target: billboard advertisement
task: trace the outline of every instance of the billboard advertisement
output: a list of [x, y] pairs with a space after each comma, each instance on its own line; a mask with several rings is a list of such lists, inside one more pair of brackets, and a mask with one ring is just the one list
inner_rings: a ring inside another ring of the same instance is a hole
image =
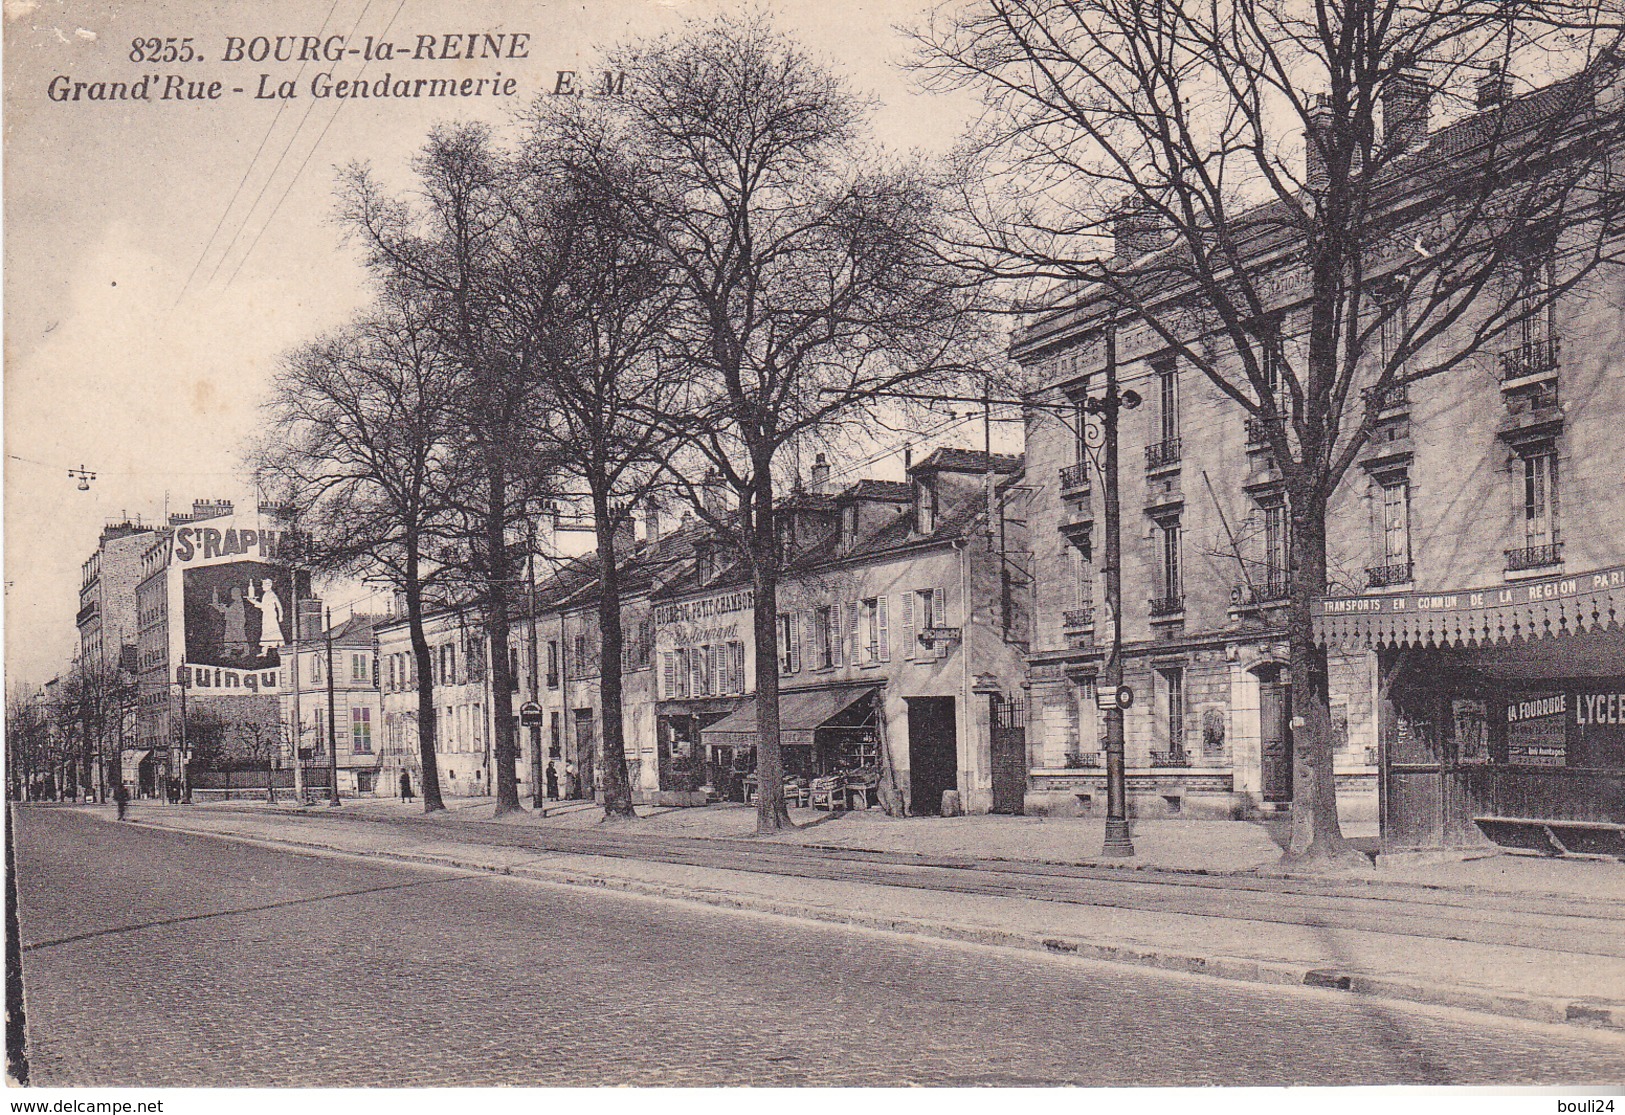
[[257, 525], [238, 527], [236, 519], [226, 516], [176, 530], [171, 566], [177, 577], [182, 616], [181, 679], [197, 696], [274, 692], [278, 686], [279, 647], [291, 639], [294, 610], [293, 571], [280, 561], [284, 534]]

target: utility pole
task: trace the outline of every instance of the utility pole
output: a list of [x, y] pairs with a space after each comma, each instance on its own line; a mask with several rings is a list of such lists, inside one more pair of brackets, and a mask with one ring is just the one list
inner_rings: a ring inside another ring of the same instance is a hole
[[1103, 854], [1110, 856], [1134, 856], [1126, 815], [1124, 708], [1118, 694], [1123, 690], [1121, 555], [1121, 517], [1119, 493], [1119, 416], [1122, 409], [1133, 409], [1141, 403], [1139, 394], [1131, 390], [1119, 393], [1117, 373], [1116, 323], [1114, 317], [1105, 324], [1105, 390], [1103, 396], [1086, 401], [1086, 410], [1101, 417], [1103, 430], [1104, 518], [1106, 601], [1110, 611], [1111, 641], [1103, 678], [1104, 688], [1111, 694], [1109, 703], [1097, 688], [1097, 700], [1106, 716], [1107, 810]]
[[189, 681], [189, 674], [183, 674], [180, 684], [180, 702], [181, 718], [180, 727], [181, 749], [181, 762], [182, 804], [192, 804], [192, 790], [189, 773], [189, 751], [187, 727], [187, 709], [186, 692]]
[[329, 774], [329, 807], [337, 807], [341, 805], [337, 782], [336, 704], [331, 609], [327, 607], [325, 628], [326, 652]]
[[[535, 708], [540, 709], [539, 675], [540, 671], [539, 647], [537, 627], [537, 605], [535, 571], [536, 529], [534, 518], [527, 515], [528, 543], [527, 567], [529, 627], [529, 648], [530, 666], [529, 703]], [[533, 806], [542, 816], [546, 816], [547, 802], [542, 751], [542, 725], [536, 724], [529, 727], [532, 757]]]
[[292, 721], [292, 756], [295, 799], [302, 809], [307, 803], [303, 764], [300, 752], [302, 740], [301, 682], [300, 677], [300, 643], [304, 614], [299, 593], [300, 583], [297, 567], [292, 570], [293, 619], [292, 658], [289, 677], [292, 685], [291, 703]]

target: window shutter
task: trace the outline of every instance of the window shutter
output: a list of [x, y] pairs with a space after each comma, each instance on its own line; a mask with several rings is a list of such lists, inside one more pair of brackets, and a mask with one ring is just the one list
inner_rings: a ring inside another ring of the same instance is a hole
[[849, 662], [854, 665], [859, 664], [861, 657], [859, 649], [859, 642], [860, 638], [859, 623], [860, 604], [855, 601], [849, 603], [847, 607], [847, 627], [850, 651], [849, 656]]
[[[734, 680], [736, 693], [743, 693], [746, 688], [745, 649], [743, 641], [737, 641], [732, 644], [734, 661]], [[794, 625], [792, 620], [792, 635]], [[795, 645], [792, 640], [792, 649]]]
[[844, 634], [842, 612], [842, 605], [838, 603], [829, 606], [826, 615], [826, 632], [833, 666], [839, 667], [845, 664], [844, 645]]
[[664, 698], [669, 699], [675, 696], [674, 689], [674, 672], [673, 653], [668, 651], [663, 653], [662, 692]]
[[817, 640], [818, 636], [817, 613], [815, 608], [806, 612], [802, 617], [803, 654], [806, 667], [809, 671], [817, 669], [824, 665], [820, 654]]
[[890, 662], [888, 599], [886, 595], [881, 595], [876, 598], [877, 619], [876, 617], [879, 662]]
[[[787, 615], [788, 628], [787, 639], [791, 673], [799, 672], [802, 666], [801, 643], [799, 627], [800, 623], [800, 617], [798, 613], [792, 612]], [[743, 643], [739, 647], [742, 661]]]
[[[945, 590], [941, 588], [932, 588], [931, 625], [940, 627], [946, 626]], [[934, 656], [939, 659], [945, 657], [947, 653], [947, 646], [945, 642], [939, 641], [934, 644]]]
[[903, 659], [913, 660], [916, 646], [914, 611], [914, 591], [905, 591], [899, 595], [902, 606], [902, 641], [901, 652]]

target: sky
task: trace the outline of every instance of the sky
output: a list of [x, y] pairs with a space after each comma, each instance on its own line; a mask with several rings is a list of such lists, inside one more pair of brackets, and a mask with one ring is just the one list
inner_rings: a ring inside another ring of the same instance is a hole
[[[486, 0], [437, 4], [427, 0], [280, 0], [275, 6], [158, 0], [129, 4], [3, 0], [5, 129], [4, 620], [7, 684], [42, 682], [66, 667], [73, 651], [80, 571], [105, 522], [137, 515], [156, 520], [201, 498], [255, 499], [240, 466], [280, 354], [343, 322], [369, 299], [363, 272], [332, 219], [335, 173], [351, 160], [370, 163], [396, 189], [409, 182], [409, 159], [436, 120], [476, 118], [501, 123], [512, 108], [557, 85], [559, 70], [589, 72], [602, 45], [662, 32], [725, 7], [719, 0]], [[969, 100], [923, 92], [897, 63], [909, 49], [898, 28], [922, 17], [924, 1], [785, 0], [772, 7], [780, 24], [876, 100], [875, 136], [890, 149], [940, 152], [952, 143], [968, 116]], [[341, 101], [310, 96], [312, 79], [492, 76], [516, 79], [516, 95], [505, 98]], [[411, 52], [426, 35], [442, 53], [447, 34], [523, 35], [523, 58], [469, 61], [364, 58], [368, 37]], [[277, 37], [344, 37], [342, 61], [226, 61]], [[106, 82], [132, 83], [151, 74], [149, 101], [92, 99]], [[171, 76], [183, 91], [220, 83], [216, 99], [159, 99]], [[147, 61], [146, 39], [174, 40], [176, 61]], [[295, 98], [259, 97], [263, 74], [268, 92], [291, 80]], [[96, 475], [86, 492], [67, 473], [80, 467]], [[872, 476], [899, 472], [894, 462], [877, 462]], [[979, 441], [981, 431], [965, 429], [963, 445]]]

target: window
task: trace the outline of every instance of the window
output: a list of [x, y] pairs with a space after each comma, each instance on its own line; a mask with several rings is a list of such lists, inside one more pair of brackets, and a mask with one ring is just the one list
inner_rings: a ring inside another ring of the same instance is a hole
[[[559, 711], [552, 711], [550, 715], [550, 731], [549, 756], [556, 758], [560, 756], [562, 752], [561, 718]], [[668, 660], [671, 655], [667, 655]]]
[[352, 750], [354, 754], [372, 754], [372, 739], [370, 713], [370, 708], [351, 708], [352, 726]]
[[559, 643], [556, 639], [547, 642], [546, 663], [546, 683], [548, 688], [553, 689], [558, 688], [560, 682], [559, 669]]
[[1166, 615], [1181, 611], [1183, 607], [1180, 538], [1180, 521], [1177, 515], [1157, 520], [1158, 551], [1157, 588], [1159, 596], [1152, 601], [1152, 615]]
[[1382, 482], [1383, 565], [1392, 567], [1402, 565], [1408, 566], [1411, 560], [1411, 550], [1409, 524], [1409, 488], [1408, 477], [1400, 477]]
[[1507, 551], [1508, 572], [1561, 564], [1562, 558], [1562, 544], [1559, 528], [1559, 487], [1557, 454], [1554, 446], [1547, 444], [1542, 446], [1532, 446], [1523, 451], [1522, 462], [1523, 480], [1523, 531], [1522, 548]]
[[520, 654], [517, 646], [509, 646], [509, 680], [510, 688], [517, 691], [520, 685]]
[[745, 653], [744, 642], [735, 640], [727, 644], [730, 678], [730, 684], [728, 692], [736, 694], [745, 692], [746, 688]]
[[1157, 669], [1158, 689], [1158, 706], [1161, 734], [1167, 743], [1168, 756], [1172, 758], [1182, 757], [1185, 752], [1185, 713], [1184, 668], [1179, 666], [1170, 666]]
[[1157, 360], [1153, 367], [1158, 383], [1160, 430], [1161, 439], [1166, 443], [1179, 438], [1179, 403], [1177, 363], [1171, 356]]
[[1073, 461], [1078, 465], [1085, 465], [1089, 459], [1088, 446], [1086, 437], [1088, 417], [1086, 406], [1087, 381], [1078, 388], [1079, 396], [1074, 400], [1073, 428], [1075, 452]]
[[1265, 580], [1268, 590], [1279, 590], [1287, 583], [1290, 559], [1290, 526], [1284, 503], [1275, 502], [1262, 506]]
[[831, 609], [827, 605], [813, 609], [809, 614], [811, 628], [810, 669], [826, 669], [836, 665], [832, 638]]
[[398, 689], [398, 655], [392, 654], [388, 660], [389, 664], [388, 669], [388, 688], [392, 693]]
[[916, 531], [921, 534], [931, 534], [935, 531], [938, 508], [937, 494], [933, 480], [925, 477], [920, 477], [915, 479], [915, 501]]
[[[1381, 292], [1377, 299], [1377, 312], [1379, 316], [1378, 353], [1381, 364], [1378, 371], [1379, 375], [1386, 373], [1390, 365], [1395, 363], [1405, 339], [1408, 323], [1407, 304], [1402, 289], [1390, 288]], [[1392, 371], [1395, 380], [1402, 380], [1406, 374], [1404, 361], [1399, 361]]]
[[369, 680], [371, 672], [369, 655], [362, 653], [351, 653], [351, 682], [364, 684]]
[[800, 658], [795, 615], [781, 612], [778, 617], [779, 667], [781, 673], [788, 674], [797, 672], [800, 667]]
[[[914, 617], [918, 625], [918, 630], [921, 634], [931, 628], [947, 626], [944, 589], [939, 588], [917, 589], [914, 595]], [[936, 641], [931, 644], [931, 649], [925, 652], [924, 658], [943, 658], [947, 652], [946, 642]]]
[[1094, 595], [1093, 567], [1088, 555], [1074, 547], [1069, 547], [1073, 569], [1071, 601], [1072, 608], [1086, 610], [1092, 607]]
[[864, 648], [864, 662], [870, 664], [890, 661], [888, 610], [886, 596], [864, 599], [861, 604], [861, 638]]

